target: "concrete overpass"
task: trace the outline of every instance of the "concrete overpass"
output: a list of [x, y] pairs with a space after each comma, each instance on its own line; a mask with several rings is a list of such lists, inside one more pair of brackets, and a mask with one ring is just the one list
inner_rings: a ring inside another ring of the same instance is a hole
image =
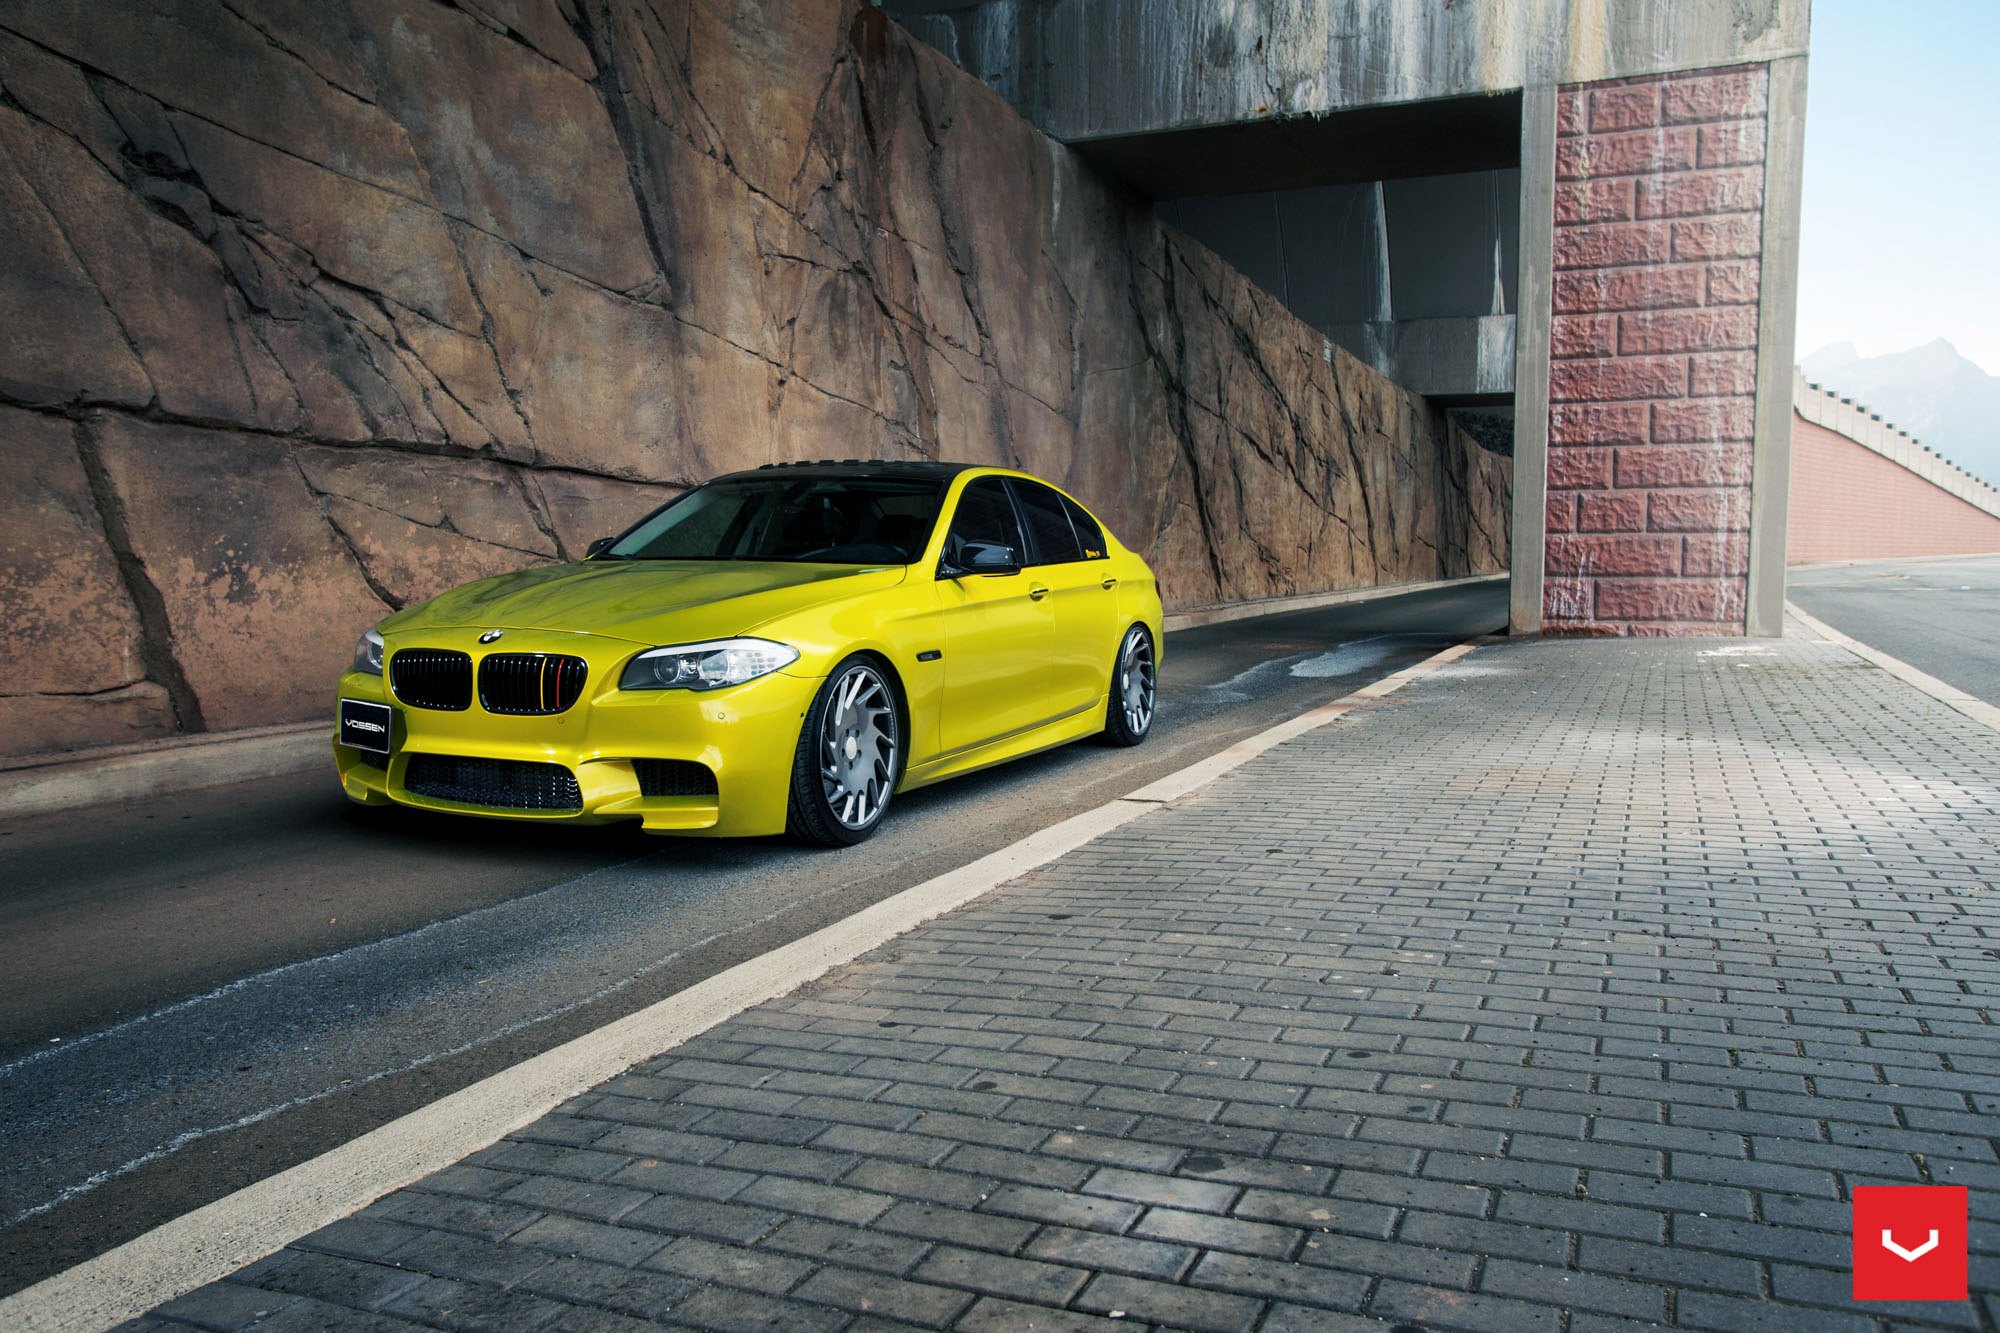
[[1580, 633], [1777, 632], [1781, 624], [1797, 231], [1809, 8], [1805, 0], [1675, 3], [1541, 0], [1450, 7], [1421, 0], [1333, 0], [1212, 6], [1189, 0], [888, 0], [913, 29], [998, 89], [1040, 127], [1157, 202], [1160, 216], [1210, 244], [1309, 323], [1399, 383], [1447, 402], [1509, 405], [1514, 419], [1513, 629]]

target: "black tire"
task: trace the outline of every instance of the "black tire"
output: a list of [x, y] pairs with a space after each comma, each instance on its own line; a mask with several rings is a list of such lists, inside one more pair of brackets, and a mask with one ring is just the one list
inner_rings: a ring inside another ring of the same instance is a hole
[[1157, 711], [1157, 680], [1156, 657], [1152, 635], [1144, 624], [1133, 624], [1121, 639], [1110, 676], [1103, 741], [1114, 746], [1129, 747], [1141, 744], [1149, 733]]
[[830, 672], [806, 714], [795, 751], [788, 806], [787, 833], [797, 841], [820, 846], [852, 846], [873, 835], [888, 807], [905, 758], [901, 734], [901, 704], [892, 675], [876, 659], [857, 654], [844, 659]]

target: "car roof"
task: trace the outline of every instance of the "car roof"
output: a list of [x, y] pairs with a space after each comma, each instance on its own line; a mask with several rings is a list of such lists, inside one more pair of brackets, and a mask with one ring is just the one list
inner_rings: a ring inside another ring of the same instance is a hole
[[763, 464], [756, 468], [723, 475], [713, 480], [731, 480], [763, 477], [778, 474], [808, 477], [866, 477], [947, 480], [965, 471], [983, 468], [981, 464], [924, 460], [888, 460], [878, 459], [806, 460]]

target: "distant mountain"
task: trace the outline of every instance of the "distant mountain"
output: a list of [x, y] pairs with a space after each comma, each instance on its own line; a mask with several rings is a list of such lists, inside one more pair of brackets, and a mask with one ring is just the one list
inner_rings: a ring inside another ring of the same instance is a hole
[[1959, 354], [1952, 344], [1941, 338], [1923, 346], [1885, 356], [1861, 357], [1851, 343], [1841, 342], [1821, 348], [1805, 359], [1801, 368], [1810, 381], [1866, 407], [1958, 466], [1988, 481], [2000, 485], [2000, 380]]

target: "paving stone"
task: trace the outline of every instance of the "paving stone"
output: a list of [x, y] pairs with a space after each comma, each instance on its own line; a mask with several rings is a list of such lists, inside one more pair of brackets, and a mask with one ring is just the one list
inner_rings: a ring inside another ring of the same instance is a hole
[[1536, 1300], [1570, 1309], [1603, 1312], [1641, 1320], [1661, 1321], [1666, 1318], [1668, 1291], [1664, 1287], [1613, 1276], [1505, 1259], [1492, 1259], [1486, 1265], [1480, 1281], [1481, 1292]]
[[1191, 1266], [1198, 1252], [1194, 1248], [1055, 1226], [1043, 1227], [1023, 1251], [1023, 1256], [1101, 1272], [1107, 1271], [1165, 1281], [1178, 1280]]
[[765, 1175], [734, 1197], [739, 1204], [774, 1208], [842, 1222], [865, 1223], [888, 1209], [895, 1202], [891, 1197], [842, 1187]]
[[1303, 1233], [1292, 1228], [1164, 1208], [1155, 1208], [1147, 1211], [1131, 1229], [1133, 1235], [1211, 1249], [1219, 1249], [1253, 1255], [1283, 1257], [1292, 1255], [1303, 1241]]
[[1212, 1252], [1203, 1257], [1188, 1280], [1193, 1284], [1261, 1298], [1306, 1303], [1325, 1308], [1358, 1310], [1370, 1286], [1371, 1274], [1239, 1254]]
[[398, 1266], [424, 1273], [501, 1285], [515, 1283], [555, 1261], [555, 1256], [518, 1243], [519, 1231], [499, 1241], [468, 1237], [446, 1232], [433, 1232], [399, 1249], [395, 1261]]
[[272, 1291], [306, 1297], [358, 1310], [378, 1310], [396, 1295], [425, 1280], [424, 1274], [385, 1265], [302, 1251], [292, 1251], [289, 1262], [260, 1274], [257, 1284]]
[[1475, 1256], [1449, 1250], [1422, 1246], [1404, 1237], [1391, 1243], [1351, 1236], [1329, 1234], [1308, 1238], [1295, 1254], [1297, 1262], [1318, 1267], [1328, 1267], [1375, 1276], [1391, 1276], [1443, 1286], [1471, 1287], [1476, 1261]]
[[851, 1322], [851, 1315], [819, 1305], [788, 1301], [723, 1286], [705, 1286], [686, 1299], [670, 1313], [677, 1324], [729, 1333], [830, 1333]]
[[417, 1227], [446, 1231], [491, 1240], [504, 1238], [539, 1218], [542, 1214], [534, 1209], [480, 1199], [471, 1199], [406, 1190], [397, 1193], [371, 1207], [363, 1216], [379, 1217]]
[[158, 1307], [154, 1314], [168, 1320], [181, 1321], [206, 1329], [231, 1330], [265, 1319], [297, 1298], [269, 1290], [241, 1285], [227, 1280], [208, 1284]]
[[809, 1219], [796, 1219], [783, 1224], [759, 1244], [761, 1249], [783, 1252], [811, 1259], [892, 1274], [906, 1273], [930, 1248], [924, 1241], [868, 1229]]
[[710, 1281], [776, 1296], [792, 1289], [815, 1268], [813, 1262], [752, 1248], [687, 1236], [679, 1238], [642, 1262], [643, 1267], [697, 1282]]
[[1084, 1192], [1141, 1203], [1162, 1205], [1185, 1210], [1226, 1213], [1240, 1192], [1234, 1186], [1113, 1168], [1096, 1171], [1083, 1185]]
[[958, 1207], [972, 1207], [991, 1190], [991, 1181], [951, 1171], [932, 1169], [897, 1160], [864, 1159], [842, 1177], [839, 1183], [860, 1190]]
[[944, 1327], [975, 1299], [971, 1292], [888, 1278], [877, 1272], [864, 1273], [832, 1266], [820, 1270], [796, 1290], [795, 1297], [855, 1312], [928, 1327]]
[[704, 1166], [682, 1162], [641, 1159], [621, 1169], [610, 1178], [610, 1183], [653, 1194], [670, 1193], [726, 1202], [757, 1179], [757, 1173]]
[[668, 1238], [656, 1232], [625, 1227], [609, 1226], [572, 1217], [551, 1216], [534, 1223], [509, 1238], [509, 1243], [551, 1252], [630, 1266], [663, 1248]]
[[1114, 1200], [1018, 1184], [998, 1186], [978, 1207], [984, 1211], [1079, 1228], [1123, 1232], [1143, 1211], [1138, 1205]]
[[991, 1297], [980, 1297], [953, 1327], [961, 1333], [1056, 1333], [1111, 1333], [1115, 1330], [1129, 1333], [1133, 1326], [1131, 1321], [1049, 1308]]
[[529, 1330], [541, 1327], [564, 1311], [561, 1304], [522, 1290], [477, 1285], [444, 1278], [430, 1278], [397, 1294], [384, 1308], [384, 1312], [448, 1329], [481, 1330], [501, 1328]]
[[698, 1285], [694, 1279], [578, 1258], [565, 1258], [533, 1272], [516, 1285], [520, 1289], [572, 1305], [601, 1307], [648, 1319], [658, 1317]]
[[331, 1328], [345, 1333], [409, 1333], [427, 1326], [400, 1317], [366, 1311], [349, 1306], [302, 1298], [287, 1304], [254, 1326], [261, 1333], [268, 1329], [274, 1333], [324, 1333]]
[[1082, 1269], [940, 1245], [910, 1275], [918, 1280], [1057, 1306], [1066, 1304], [1082, 1287], [1090, 1275]]
[[783, 1214], [769, 1210], [677, 1196], [662, 1195], [628, 1213], [621, 1221], [626, 1227], [642, 1227], [665, 1233], [704, 1236], [714, 1239], [747, 1244], [765, 1235], [783, 1220]]
[[370, 1261], [386, 1261], [396, 1251], [426, 1233], [423, 1228], [403, 1225], [376, 1217], [355, 1216], [343, 1219], [306, 1235], [294, 1243], [296, 1248]]
[[1135, 1320], [1185, 1329], [1232, 1333], [1253, 1328], [1265, 1308], [1261, 1300], [1219, 1291], [1208, 1291], [1111, 1274], [1099, 1274], [1076, 1300], [1079, 1309], [1109, 1315], [1116, 1311], [1125, 1323]]
[[627, 1188], [607, 1183], [589, 1183], [556, 1177], [538, 1177], [527, 1180], [500, 1196], [501, 1202], [545, 1212], [559, 1212], [602, 1222], [611, 1222], [655, 1196], [646, 1190]]
[[897, 1204], [874, 1221], [877, 1228], [895, 1233], [1010, 1254], [1020, 1249], [1039, 1228], [1033, 1221], [968, 1211], [963, 1208], [905, 1202]]
[[1460, 1291], [1392, 1281], [1382, 1283], [1371, 1299], [1368, 1312], [1386, 1320], [1411, 1322], [1421, 1327], [1490, 1330], [1494, 1333], [1556, 1333], [1562, 1322], [1562, 1309], [1558, 1306], [1484, 1295], [1468, 1295]]

